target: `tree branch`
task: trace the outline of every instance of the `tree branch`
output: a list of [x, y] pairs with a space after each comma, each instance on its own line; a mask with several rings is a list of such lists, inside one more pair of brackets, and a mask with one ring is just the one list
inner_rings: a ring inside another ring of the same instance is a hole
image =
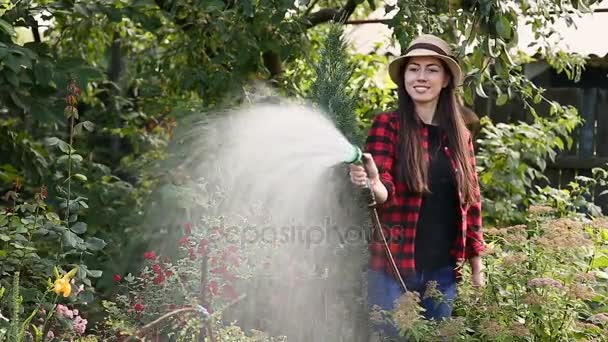
[[334, 21], [342, 23], [346, 23], [348, 19], [354, 12], [360, 1], [354, 0], [348, 0], [344, 6], [339, 10], [335, 8], [325, 8], [310, 14], [305, 19], [307, 23], [306, 28], [311, 28], [320, 24], [325, 23], [330, 21]]
[[36, 20], [34, 18], [32, 24], [31, 29], [35, 43], [41, 43], [41, 37], [38, 24]]
[[390, 23], [390, 19], [368, 19], [366, 20], [350, 20], [345, 22], [344, 24], [349, 25], [354, 25], [373, 24], [384, 24], [388, 25]]

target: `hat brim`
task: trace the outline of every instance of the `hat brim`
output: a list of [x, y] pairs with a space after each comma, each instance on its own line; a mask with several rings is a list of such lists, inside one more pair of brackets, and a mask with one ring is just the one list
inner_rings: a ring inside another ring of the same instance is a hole
[[442, 55], [434, 51], [425, 49], [416, 49], [404, 55], [399, 57], [390, 62], [388, 70], [390, 78], [395, 84], [399, 84], [399, 79], [404, 76], [399, 74], [404, 64], [412, 57], [434, 57], [440, 59], [445, 62], [449, 69], [453, 80], [454, 86], [457, 87], [461, 85], [463, 80], [462, 70], [456, 61], [450, 57]]

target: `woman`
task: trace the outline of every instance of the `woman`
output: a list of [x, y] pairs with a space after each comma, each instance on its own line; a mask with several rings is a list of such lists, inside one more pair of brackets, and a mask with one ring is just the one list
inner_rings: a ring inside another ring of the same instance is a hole
[[[423, 294], [431, 280], [441, 293], [441, 299], [427, 298], [422, 301], [427, 319], [441, 320], [450, 316], [463, 260], [468, 260], [471, 267], [473, 284], [480, 287], [483, 282], [479, 253], [485, 248], [481, 228], [481, 205], [471, 136], [466, 127], [454, 88], [462, 83], [462, 73], [446, 42], [434, 35], [421, 35], [411, 43], [405, 55], [393, 60], [389, 66], [390, 77], [398, 86], [398, 111], [379, 114], [374, 121], [366, 142], [365, 167], [352, 165], [350, 170], [351, 180], [355, 185], [364, 186], [368, 178], [378, 204], [378, 210], [391, 254], [408, 290]], [[404, 292], [384, 249], [384, 242], [375, 233], [370, 245], [370, 263], [368, 273], [368, 301], [371, 306], [377, 305], [384, 310], [392, 310], [395, 302]], [[393, 336], [397, 332], [391, 327], [387, 333]]]

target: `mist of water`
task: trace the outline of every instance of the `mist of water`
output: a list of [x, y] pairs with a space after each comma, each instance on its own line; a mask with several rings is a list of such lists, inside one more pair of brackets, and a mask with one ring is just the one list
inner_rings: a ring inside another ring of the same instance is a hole
[[[266, 286], [273, 286], [272, 301], [266, 297], [250, 298], [248, 309], [238, 315], [243, 324], [259, 329], [272, 329], [271, 333], [286, 334], [289, 341], [353, 341], [357, 327], [361, 322], [361, 312], [352, 312], [348, 307], [351, 301], [358, 301], [362, 293], [360, 276], [365, 258], [364, 241], [360, 237], [367, 226], [363, 219], [365, 213], [348, 178], [348, 167], [343, 163], [351, 158], [354, 147], [340, 132], [325, 114], [306, 105], [283, 102], [279, 104], [258, 104], [208, 117], [188, 127], [176, 151], [182, 169], [208, 189], [221, 193], [221, 201], [211, 206], [215, 213], [228, 219], [237, 216], [268, 230], [255, 232], [247, 243], [249, 250], [261, 250], [255, 245], [276, 241], [276, 237], [289, 237], [278, 245], [273, 243], [272, 261], [274, 265], [264, 280], [249, 284], [249, 297], [256, 297], [255, 291], [268, 293]], [[256, 318], [264, 314], [271, 323], [261, 323]]]

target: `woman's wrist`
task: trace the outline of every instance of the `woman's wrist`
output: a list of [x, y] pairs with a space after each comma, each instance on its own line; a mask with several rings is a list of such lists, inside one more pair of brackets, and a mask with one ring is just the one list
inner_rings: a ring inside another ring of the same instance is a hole
[[478, 274], [482, 272], [482, 266], [481, 257], [479, 256], [474, 256], [469, 259], [469, 261], [471, 268], [471, 272], [474, 274]]
[[388, 191], [378, 176], [372, 179], [370, 179], [370, 186], [372, 191], [373, 191], [376, 198], [376, 203], [380, 204], [384, 203], [387, 200], [388, 196]]

